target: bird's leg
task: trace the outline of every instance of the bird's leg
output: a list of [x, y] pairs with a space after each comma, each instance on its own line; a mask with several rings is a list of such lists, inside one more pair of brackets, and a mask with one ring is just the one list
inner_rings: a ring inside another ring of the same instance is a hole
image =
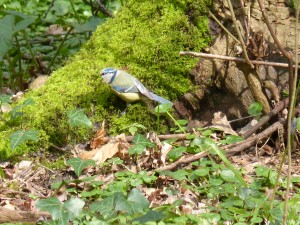
[[127, 108], [132, 104], [130, 103], [126, 103], [126, 108], [121, 112], [121, 116], [125, 114], [126, 114]]

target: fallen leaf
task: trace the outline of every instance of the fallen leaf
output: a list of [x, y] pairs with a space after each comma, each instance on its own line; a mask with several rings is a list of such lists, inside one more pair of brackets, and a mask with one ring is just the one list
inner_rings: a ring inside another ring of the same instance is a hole
[[107, 142], [106, 133], [104, 128], [105, 126], [105, 121], [103, 121], [103, 122], [100, 129], [98, 130], [94, 136], [94, 137], [91, 142], [90, 147], [91, 145], [91, 149], [95, 149], [101, 146], [105, 143]]
[[238, 135], [232, 128], [225, 114], [221, 112], [218, 112], [214, 113], [214, 119], [213, 117], [212, 122], [213, 126], [210, 127], [215, 128], [222, 130], [224, 133], [234, 135]]
[[118, 153], [121, 153], [118, 155], [125, 155], [128, 150], [129, 146], [128, 142], [127, 142], [124, 134], [122, 134], [115, 137], [116, 138], [111, 138], [109, 142], [99, 148], [97, 148], [91, 151], [84, 151], [78, 156], [82, 159], [92, 159], [96, 161], [96, 164], [100, 164], [104, 162], [108, 159], [111, 158]]

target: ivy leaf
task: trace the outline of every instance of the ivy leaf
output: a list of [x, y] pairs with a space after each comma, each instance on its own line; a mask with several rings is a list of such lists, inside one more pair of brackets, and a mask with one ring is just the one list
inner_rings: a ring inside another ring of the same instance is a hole
[[242, 138], [242, 137], [234, 135], [228, 135], [225, 140], [221, 140], [220, 143], [225, 144], [231, 144], [239, 142], [245, 139]]
[[133, 143], [143, 145], [146, 147], [155, 147], [155, 144], [146, 138], [142, 135], [139, 134], [135, 136], [132, 141]]
[[11, 149], [14, 149], [18, 147], [19, 145], [28, 140], [31, 140], [36, 142], [38, 141], [38, 137], [39, 131], [37, 130], [29, 130], [27, 131], [23, 130], [19, 130], [10, 135], [10, 145]]
[[82, 32], [92, 32], [96, 30], [97, 26], [103, 23], [104, 21], [104, 20], [98, 17], [94, 16], [90, 17], [86, 23], [81, 24], [75, 23], [71, 25], [77, 30], [75, 31]]
[[185, 152], [186, 152], [187, 148], [184, 146], [180, 146], [178, 147], [173, 149], [166, 155], [168, 156], [170, 160], [174, 161], [178, 159], [180, 156], [181, 158], [182, 153]]
[[10, 100], [11, 95], [5, 94], [0, 94], [0, 104], [5, 103], [11, 103], [11, 98]]
[[203, 168], [201, 168], [193, 171], [192, 174], [196, 175], [198, 177], [203, 177], [208, 175], [209, 173], [209, 168], [207, 167]]
[[69, 110], [67, 113], [68, 120], [71, 126], [79, 126], [77, 127], [83, 126], [88, 128], [92, 128], [93, 126], [92, 122], [89, 119], [84, 113], [84, 109], [72, 109], [74, 110]]
[[169, 111], [171, 108], [172, 110], [173, 104], [171, 103], [164, 103], [166, 104], [161, 104], [156, 107], [155, 106], [154, 112], [159, 113], [165, 113]]
[[129, 148], [128, 152], [130, 155], [134, 155], [135, 154], [139, 155], [144, 151], [145, 147], [146, 146], [139, 144], [137, 144]]
[[19, 111], [21, 110], [25, 107], [31, 105], [33, 105], [35, 103], [33, 99], [31, 98], [29, 98], [25, 100], [24, 101], [22, 104], [18, 105], [11, 110], [10, 113], [13, 116], [11, 117], [15, 117], [21, 115], [23, 114]]
[[263, 107], [263, 105], [259, 102], [255, 102], [251, 104], [248, 110], [248, 114], [252, 116], [256, 116], [260, 114], [261, 114]]
[[150, 141], [142, 135], [138, 134], [133, 138], [132, 142], [136, 144], [133, 146], [128, 150], [130, 155], [137, 154], [139, 154], [138, 155], [142, 153], [146, 147], [155, 147], [155, 145], [154, 143]]
[[91, 204], [89, 208], [97, 212], [100, 212], [103, 217], [107, 219], [107, 218], [111, 218], [117, 215], [117, 212], [121, 212], [119, 211], [125, 212], [130, 215], [137, 213], [143, 212], [144, 210], [149, 209], [150, 202], [149, 204], [149, 202], [145, 197], [138, 189], [135, 188], [131, 190], [126, 200], [126, 196], [120, 192], [116, 192], [111, 196], [107, 197], [104, 199]]
[[89, 206], [90, 208], [91, 209], [97, 212], [100, 212], [101, 214], [105, 219], [114, 217], [115, 215], [116, 217], [115, 205], [116, 205], [118, 201], [119, 203], [122, 202], [126, 201], [126, 196], [120, 192], [116, 192], [111, 196], [107, 197], [104, 199], [100, 201], [97, 201], [93, 203]]
[[7, 15], [0, 19], [0, 59], [2, 59], [12, 46], [13, 35], [14, 35], [13, 29], [15, 21], [15, 17], [11, 15]]
[[71, 198], [70, 200], [66, 201], [63, 205], [65, 210], [67, 210], [68, 214], [68, 219], [71, 220], [75, 219], [78, 215], [79, 216], [85, 203], [84, 202], [84, 201], [78, 198]]
[[95, 161], [93, 160], [83, 160], [79, 158], [72, 158], [70, 159], [66, 162], [68, 166], [69, 165], [72, 166], [76, 175], [79, 177], [83, 169], [87, 167], [88, 166], [93, 166], [95, 165]]
[[146, 222], [155, 221], [153, 222], [158, 222], [166, 217], [162, 212], [158, 212], [154, 210], [149, 210], [146, 214], [138, 218], [133, 219], [133, 221], [137, 221], [141, 223], [141, 224], [145, 224]]
[[40, 209], [42, 211], [46, 211], [50, 213], [53, 220], [55, 220], [59, 221], [59, 224], [66, 225], [68, 225], [69, 220], [71, 220], [77, 217], [81, 212], [84, 205], [84, 201], [78, 198], [73, 198], [65, 202], [64, 204], [59, 201], [56, 197], [51, 197], [51, 198], [39, 200], [36, 203], [36, 207]]
[[138, 189], [135, 188], [131, 190], [126, 201], [120, 201], [116, 202], [115, 210], [118, 211], [124, 211], [128, 213], [130, 215], [143, 212], [144, 210], [149, 208], [150, 203], [149, 202], [145, 197]]
[[25, 29], [33, 23], [34, 23], [36, 19], [33, 17], [30, 17], [23, 19], [17, 23], [16, 22], [15, 29], [15, 33], [17, 32]]

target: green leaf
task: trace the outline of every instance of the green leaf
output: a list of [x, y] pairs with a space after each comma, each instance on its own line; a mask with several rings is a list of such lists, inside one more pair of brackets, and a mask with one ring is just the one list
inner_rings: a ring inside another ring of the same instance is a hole
[[154, 143], [150, 141], [142, 135], [138, 134], [133, 138], [132, 142], [136, 144], [135, 145], [129, 148], [129, 153], [130, 155], [137, 154], [139, 154], [138, 155], [142, 153], [146, 147], [155, 147], [155, 145]]
[[183, 126], [188, 124], [188, 120], [176, 120], [178, 124]]
[[39, 131], [37, 130], [29, 130], [27, 131], [23, 130], [19, 130], [10, 135], [10, 145], [11, 149], [14, 149], [18, 147], [19, 145], [28, 140], [31, 140], [36, 142], [38, 141], [38, 137]]
[[36, 207], [38, 208], [42, 211], [46, 211], [50, 213], [53, 220], [55, 220], [59, 221], [59, 224], [66, 225], [68, 225], [69, 220], [72, 220], [78, 216], [81, 212], [84, 205], [84, 201], [78, 198], [73, 198], [65, 202], [64, 204], [59, 201], [56, 197], [52, 197], [47, 199], [39, 200], [36, 203]]
[[7, 15], [0, 19], [0, 59], [2, 59], [5, 55], [12, 47], [12, 43], [14, 32], [13, 30], [15, 21], [15, 17], [12, 15]]
[[131, 127], [127, 130], [129, 131], [131, 135], [135, 135], [138, 129], [136, 128], [138, 127]]
[[15, 33], [25, 29], [33, 23], [35, 22], [35, 18], [33, 17], [29, 17], [27, 18], [22, 20], [17, 23], [14, 30]]
[[155, 144], [146, 138], [142, 135], [139, 134], [135, 136], [132, 141], [133, 143], [138, 144], [144, 145], [146, 147], [155, 147]]
[[77, 127], [83, 126], [88, 128], [92, 128], [93, 126], [92, 122], [89, 119], [84, 113], [84, 109], [72, 109], [74, 110], [69, 110], [67, 113], [68, 120], [71, 126], [79, 126]]
[[141, 144], [137, 144], [129, 148], [128, 152], [130, 155], [134, 155], [135, 154], [139, 155], [145, 150], [145, 146]]
[[231, 171], [233, 170], [227, 169], [223, 169], [225, 170], [222, 170], [220, 175], [221, 175], [222, 178], [226, 181], [232, 182], [236, 181], [236, 179], [235, 174]]
[[35, 103], [33, 99], [31, 98], [29, 98], [25, 100], [24, 101], [22, 104], [23, 107], [30, 106], [28, 105], [33, 105]]
[[100, 201], [97, 201], [91, 204], [90, 204], [89, 208], [97, 212], [100, 212], [102, 216], [106, 219], [107, 218], [111, 218], [115, 216], [116, 216], [115, 207], [116, 203], [126, 201], [126, 197], [120, 192], [116, 192], [111, 196], [107, 197], [104, 199]]
[[242, 177], [239, 172], [230, 162], [226, 157], [222, 149], [219, 148], [216, 144], [216, 143], [211, 140], [207, 139], [206, 142], [207, 145], [210, 146], [210, 147], [213, 152], [214, 153], [218, 155], [230, 170], [234, 173], [237, 179], [240, 183], [242, 185], [245, 187], [247, 187], [247, 184]]
[[116, 202], [116, 205], [115, 210], [120, 211], [124, 211], [131, 215], [142, 212], [147, 209], [148, 209], [150, 204], [148, 200], [145, 197], [138, 189], [135, 188], [131, 190], [126, 201], [120, 201]]
[[9, 112], [12, 116], [13, 117], [15, 118], [17, 116], [22, 115], [22, 112], [20, 112], [23, 108], [27, 106], [32, 105], [35, 103], [33, 99], [31, 98], [29, 98], [25, 100], [22, 104], [18, 105], [15, 107]]
[[171, 103], [167, 103], [165, 104], [161, 104], [156, 107], [155, 106], [154, 112], [159, 113], [165, 113], [171, 110], [173, 106], [173, 104]]
[[93, 166], [95, 165], [95, 161], [93, 160], [83, 160], [79, 158], [72, 158], [70, 159], [66, 162], [68, 166], [69, 165], [72, 166], [76, 175], [79, 177], [83, 169], [89, 166]]
[[11, 103], [11, 98], [10, 100], [11, 95], [4, 94], [0, 94], [0, 104], [5, 103]]
[[166, 155], [170, 158], [169, 159], [174, 161], [178, 159], [180, 156], [181, 158], [182, 153], [185, 152], [186, 152], [187, 148], [183, 146], [179, 146], [179, 147], [173, 149]]
[[5, 174], [2, 168], [0, 166], [0, 178], [4, 178], [3, 179], [5, 178]]
[[167, 174], [168, 175], [175, 179], [180, 181], [182, 180], [186, 180], [186, 176], [190, 174], [186, 171], [184, 170], [178, 170], [174, 172], [169, 172], [171, 173]]
[[199, 177], [203, 177], [208, 175], [209, 173], [209, 168], [205, 167], [207, 168], [204, 168], [198, 169], [192, 172], [193, 174]]
[[248, 114], [253, 116], [257, 116], [257, 115], [261, 114], [263, 107], [263, 105], [259, 102], [255, 102], [251, 104], [248, 110]]
[[78, 215], [79, 216], [85, 203], [84, 202], [84, 201], [78, 198], [71, 198], [71, 199], [67, 201], [63, 204], [64, 208], [68, 211], [68, 219], [71, 220], [75, 219]]
[[71, 25], [77, 30], [75, 31], [82, 32], [92, 32], [96, 30], [97, 26], [104, 22], [104, 20], [98, 17], [94, 16], [93, 16], [91, 17], [90, 17], [88, 21], [86, 23], [82, 24], [79, 24], [77, 23]]
[[144, 223], [152, 221], [154, 222], [158, 222], [166, 217], [162, 212], [158, 212], [154, 210], [149, 210], [146, 214], [140, 217], [133, 219], [133, 221], [137, 221], [141, 223], [142, 224], [146, 224]]
[[36, 202], [36, 206], [39, 210], [44, 211], [46, 211], [50, 213], [53, 220], [59, 219], [60, 217], [60, 210], [62, 207], [62, 203], [55, 197], [49, 197], [51, 198], [39, 200]]
[[62, 16], [66, 15], [69, 11], [69, 9], [68, 9], [71, 5], [69, 1], [64, 1], [60, 0], [62, 1], [54, 1], [54, 6], [53, 4], [52, 10], [55, 11], [55, 15], [58, 16]]
[[190, 145], [191, 147], [195, 147], [196, 146], [201, 148], [205, 146], [206, 140], [207, 138], [200, 137], [196, 137], [191, 143]]
[[231, 144], [239, 142], [245, 139], [239, 136], [233, 135], [227, 135], [225, 140], [221, 140], [220, 143], [225, 144]]

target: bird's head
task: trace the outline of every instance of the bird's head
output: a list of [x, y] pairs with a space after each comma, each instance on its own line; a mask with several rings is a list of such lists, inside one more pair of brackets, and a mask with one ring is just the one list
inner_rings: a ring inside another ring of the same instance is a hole
[[102, 70], [101, 71], [100, 73], [102, 77], [104, 82], [109, 83], [111, 83], [115, 76], [116, 76], [117, 70], [118, 69], [110, 68], [106, 68]]

